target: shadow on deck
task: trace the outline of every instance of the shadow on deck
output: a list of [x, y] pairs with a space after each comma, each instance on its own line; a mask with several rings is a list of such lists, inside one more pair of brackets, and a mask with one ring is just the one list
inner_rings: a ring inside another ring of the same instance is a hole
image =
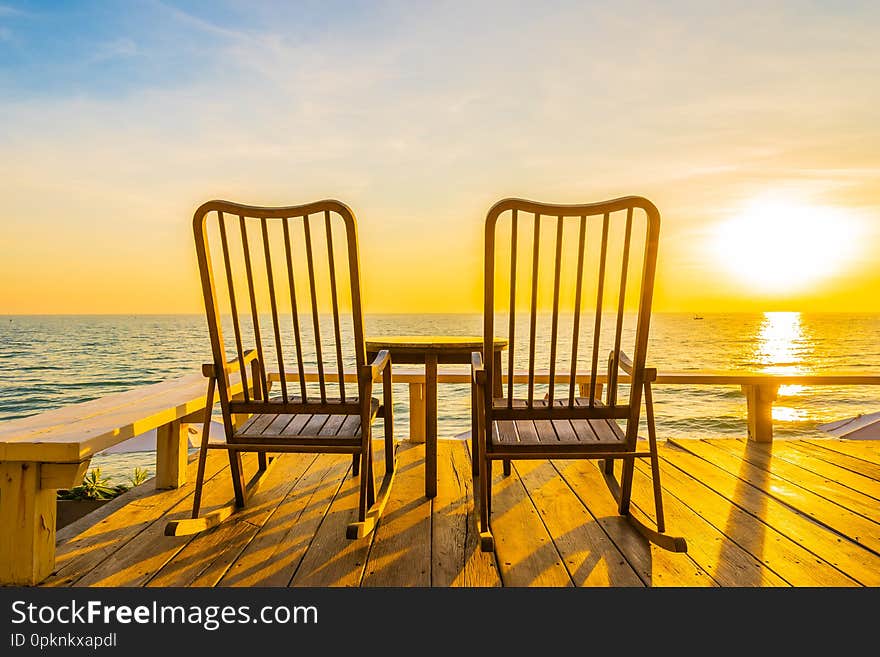
[[[424, 498], [424, 445], [405, 442], [399, 446], [399, 470], [385, 514], [374, 535], [353, 542], [345, 539], [345, 527], [354, 517], [358, 494], [349, 456], [284, 454], [248, 507], [217, 528], [194, 536], [170, 537], [163, 535], [167, 520], [189, 517], [193, 484], [158, 492], [147, 482], [59, 532], [56, 567], [43, 586], [315, 586], [468, 587], [523, 586], [828, 587], [880, 585], [880, 442], [827, 439], [784, 441], [766, 445], [728, 439], [670, 441], [661, 445], [661, 470], [668, 531], [688, 538], [688, 554], [673, 554], [649, 545], [617, 512], [594, 461], [515, 461], [513, 475], [505, 479], [496, 465], [492, 523], [497, 543], [495, 554], [481, 553], [475, 529], [468, 442], [439, 440], [438, 495], [432, 500]], [[212, 453], [207, 464], [204, 508], [221, 505], [232, 497], [225, 454]], [[634, 498], [637, 512], [653, 516], [648, 469], [637, 469]], [[189, 482], [194, 479], [194, 463], [190, 463]], [[255, 468], [255, 457], [245, 467]]]

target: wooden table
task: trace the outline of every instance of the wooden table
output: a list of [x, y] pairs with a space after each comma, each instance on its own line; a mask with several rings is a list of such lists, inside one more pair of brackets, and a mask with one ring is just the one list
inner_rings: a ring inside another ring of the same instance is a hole
[[[387, 349], [391, 352], [392, 371], [394, 364], [425, 364], [425, 495], [430, 498], [436, 496], [437, 484], [437, 364], [471, 364], [471, 352], [483, 350], [483, 336], [434, 336], [388, 336], [367, 338], [366, 343], [368, 362], [382, 349]], [[493, 350], [494, 367], [496, 372], [501, 370], [501, 352], [509, 344], [506, 339], [495, 338]], [[472, 440], [475, 438], [472, 420]], [[500, 376], [496, 380], [500, 385]], [[500, 394], [500, 390], [496, 390], [496, 394]]]

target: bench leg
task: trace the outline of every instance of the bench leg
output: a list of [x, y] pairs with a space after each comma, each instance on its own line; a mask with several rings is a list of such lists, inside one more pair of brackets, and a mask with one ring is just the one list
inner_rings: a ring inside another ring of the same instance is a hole
[[0, 554], [0, 585], [36, 585], [52, 572], [55, 564], [56, 497], [56, 489], [41, 487], [41, 464], [32, 462], [0, 462]]
[[756, 385], [748, 385], [742, 385], [742, 390], [747, 399], [748, 419], [748, 436], [750, 440], [761, 443], [769, 443], [773, 441], [772, 407], [778, 392], [778, 385], [774, 384]]
[[156, 489], [170, 489], [177, 488], [186, 483], [186, 470], [188, 458], [188, 425], [176, 420], [157, 428], [156, 474], [155, 485]]

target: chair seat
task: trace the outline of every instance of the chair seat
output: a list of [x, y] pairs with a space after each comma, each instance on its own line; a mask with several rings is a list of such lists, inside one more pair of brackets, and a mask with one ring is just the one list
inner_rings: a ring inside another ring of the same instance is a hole
[[573, 451], [579, 451], [583, 448], [607, 448], [612, 451], [623, 448], [625, 444], [625, 435], [615, 420], [597, 419], [574, 419], [572, 420], [497, 420], [493, 422], [492, 445], [505, 449], [520, 449], [527, 450], [538, 445], [563, 448], [568, 447]]
[[[492, 425], [491, 443], [493, 451], [568, 451], [573, 453], [587, 451], [621, 451], [625, 449], [625, 435], [619, 424], [614, 419], [587, 419], [493, 420]], [[492, 405], [497, 408], [507, 408], [507, 399], [495, 399]], [[590, 400], [578, 398], [574, 402], [579, 406], [587, 406]], [[524, 407], [527, 403], [523, 400], [514, 400], [513, 407]], [[545, 405], [545, 402], [536, 400], [535, 406]], [[558, 406], [564, 402], [557, 401]], [[603, 405], [597, 401], [596, 406]]]
[[[254, 414], [235, 432], [233, 442], [255, 444], [321, 445], [358, 446], [361, 442], [361, 416], [357, 414], [325, 413], [310, 413], [286, 414], [261, 413]], [[371, 420], [376, 417], [380, 404], [378, 399], [371, 398]], [[332, 410], [333, 400], [328, 400], [327, 409]]]

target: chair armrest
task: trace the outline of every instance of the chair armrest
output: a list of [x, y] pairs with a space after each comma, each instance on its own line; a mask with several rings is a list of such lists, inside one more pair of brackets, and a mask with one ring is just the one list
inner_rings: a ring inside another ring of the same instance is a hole
[[361, 377], [372, 382], [378, 382], [386, 367], [390, 365], [391, 361], [390, 350], [384, 349], [378, 352], [371, 364], [362, 367]]
[[633, 371], [633, 363], [626, 353], [622, 351], [618, 351], [618, 359], [619, 367], [626, 373], [631, 375]]
[[[633, 362], [622, 350], [618, 352], [618, 361], [620, 369], [624, 371], [627, 374], [632, 375], [633, 371]], [[657, 376], [657, 368], [644, 367], [644, 378], [645, 382], [652, 382], [656, 380]]]
[[[206, 363], [202, 365], [202, 375], [209, 378], [217, 376], [217, 368], [214, 363]], [[244, 353], [243, 360], [244, 365], [247, 365], [248, 363], [257, 359], [257, 349], [252, 349]], [[226, 362], [222, 369], [228, 374], [235, 368], [240, 366], [238, 358], [235, 358]]]
[[487, 379], [481, 352], [472, 352], [471, 357], [471, 362], [472, 382], [477, 385], [485, 386]]

